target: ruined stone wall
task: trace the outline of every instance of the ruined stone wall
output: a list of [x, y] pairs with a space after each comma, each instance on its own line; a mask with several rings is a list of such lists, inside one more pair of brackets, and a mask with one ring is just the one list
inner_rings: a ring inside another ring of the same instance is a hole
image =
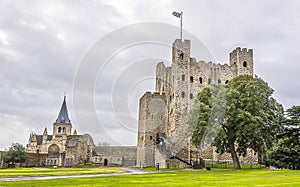
[[93, 159], [94, 164], [104, 165], [104, 161], [106, 158], [107, 162], [107, 166], [134, 166], [136, 165], [137, 151], [137, 147], [135, 146], [96, 146], [93, 151], [94, 153]]

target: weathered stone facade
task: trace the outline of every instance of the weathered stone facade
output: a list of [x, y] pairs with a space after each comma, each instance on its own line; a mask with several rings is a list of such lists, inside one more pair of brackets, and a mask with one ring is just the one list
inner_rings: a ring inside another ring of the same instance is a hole
[[98, 146], [94, 148], [93, 164], [101, 166], [135, 166], [136, 164], [136, 153], [137, 147], [135, 146]]
[[[49, 135], [46, 127], [42, 136], [34, 133], [30, 134], [29, 141], [26, 147], [26, 151], [28, 155], [28, 158], [24, 164], [26, 166], [55, 166], [53, 165], [69, 167], [80, 165], [92, 164], [102, 166], [132, 166], [136, 165], [136, 146], [95, 146], [92, 138], [89, 134], [77, 135], [76, 129], [71, 135], [72, 127], [71, 121], [68, 116], [68, 112], [66, 103], [66, 99], [65, 97], [59, 114], [57, 119], [53, 125], [53, 135]], [[0, 160], [2, 164], [0, 166], [3, 166], [2, 154], [0, 154]]]
[[49, 135], [46, 127], [42, 136], [34, 133], [30, 134], [29, 141], [26, 147], [26, 151], [29, 155], [27, 162], [27, 166], [55, 166], [53, 165], [62, 166], [70, 166], [82, 164], [91, 163], [92, 157], [92, 151], [94, 144], [92, 138], [88, 135], [77, 135], [76, 129], [71, 136], [72, 125], [70, 120], [68, 116], [68, 112], [66, 102], [66, 98], [64, 97], [63, 103], [57, 119], [53, 125], [53, 135]]
[[220, 65], [210, 62], [198, 61], [194, 58], [190, 57], [190, 40], [184, 40], [176, 39], [172, 46], [172, 63], [170, 67], [166, 67], [163, 62], [158, 63], [156, 67], [156, 89], [154, 93], [147, 92], [141, 97], [139, 107], [139, 119], [137, 149], [137, 166], [144, 167], [154, 166], [158, 162], [163, 167], [184, 167], [192, 161], [201, 157], [209, 159], [222, 159], [226, 160], [231, 158], [225, 155], [216, 155], [212, 148], [200, 153], [191, 145], [188, 133], [188, 126], [187, 117], [199, 93], [206, 87], [211, 84], [227, 84], [228, 81], [239, 75], [246, 74], [254, 76], [253, 61], [253, 53], [252, 49], [240, 48], [239, 47], [232, 51], [229, 56], [229, 64]]

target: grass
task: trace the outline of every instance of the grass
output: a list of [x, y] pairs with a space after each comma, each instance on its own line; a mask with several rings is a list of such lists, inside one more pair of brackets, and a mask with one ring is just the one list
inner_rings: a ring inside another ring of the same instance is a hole
[[116, 168], [59, 168], [55, 169], [51, 168], [18, 168], [16, 169], [0, 169], [0, 178], [9, 177], [16, 177], [27, 176], [25, 177], [32, 176], [52, 176], [71, 175], [92, 174], [108, 173], [125, 172], [127, 171], [122, 169]]
[[[234, 168], [233, 164], [228, 164], [224, 163], [226, 164], [205, 164], [205, 167], [215, 168], [226, 169], [232, 169]], [[266, 167], [261, 165], [255, 164], [248, 164], [246, 165], [241, 165], [241, 168], [244, 169], [259, 169], [264, 168]]]
[[[160, 171], [166, 171], [179, 170], [183, 170], [183, 168], [159, 168]], [[149, 168], [144, 168], [144, 170], [149, 171], [156, 171], [156, 167], [147, 167]]]
[[0, 182], [0, 186], [17, 186], [27, 187], [48, 186], [63, 187], [74, 186], [84, 187], [91, 186], [95, 187], [102, 186], [115, 186], [113, 187], [122, 186], [170, 186], [174, 187], [179, 186], [248, 186], [255, 186], [259, 187], [264, 186], [300, 186], [300, 171], [285, 170], [275, 171], [270, 171], [266, 169], [257, 169], [236, 171], [225, 169], [214, 169], [210, 171], [200, 170], [191, 170], [187, 171], [183, 170], [175, 172], [162, 172], [146, 174], [132, 175], [123, 175], [104, 177], [82, 178], [57, 179], [51, 180], [22, 181], [10, 182]]

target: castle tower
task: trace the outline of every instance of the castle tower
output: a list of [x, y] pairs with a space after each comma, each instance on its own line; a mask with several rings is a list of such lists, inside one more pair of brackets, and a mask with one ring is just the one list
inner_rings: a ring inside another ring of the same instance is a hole
[[[137, 165], [141, 167], [153, 166], [157, 163], [161, 163], [161, 167], [185, 167], [193, 160], [198, 159], [197, 150], [191, 143], [191, 134], [189, 131], [188, 117], [191, 111], [199, 93], [206, 87], [215, 84], [227, 84], [230, 80], [239, 75], [254, 75], [253, 62], [253, 50], [239, 47], [232, 51], [229, 56], [230, 65], [210, 62], [198, 61], [194, 58], [190, 58], [190, 40], [184, 40], [176, 39], [172, 45], [172, 63], [169, 68], [163, 62], [159, 62], [156, 67], [156, 82], [155, 93], [146, 92], [140, 99], [137, 150]], [[202, 155], [207, 155], [206, 159], [215, 158], [209, 150]], [[153, 101], [158, 101], [157, 99], [161, 100], [164, 107], [158, 105]], [[154, 136], [157, 141], [152, 141]]]
[[56, 120], [53, 125], [53, 134], [54, 138], [57, 137], [67, 137], [65, 136], [71, 135], [71, 131], [72, 127], [71, 122], [68, 115], [68, 111], [66, 103], [66, 96], [64, 96], [64, 98], [62, 106], [57, 119]]
[[254, 76], [253, 56], [253, 51], [254, 50], [245, 48], [241, 49], [240, 47], [237, 47], [236, 49], [232, 51], [229, 55], [230, 64], [234, 70], [235, 76], [243, 75], [246, 74]]
[[137, 150], [137, 165], [141, 167], [149, 167], [155, 165], [155, 150], [157, 137], [157, 133], [161, 131], [161, 129], [159, 129], [164, 122], [165, 110], [165, 96], [158, 93], [153, 93], [147, 92], [141, 97], [139, 106], [140, 110], [139, 117], [138, 138], [137, 143], [138, 141]]
[[187, 61], [188, 63], [190, 59], [190, 40], [185, 40], [183, 41], [179, 39], [176, 39], [172, 45], [172, 62], [176, 64], [177, 65], [187, 65]]

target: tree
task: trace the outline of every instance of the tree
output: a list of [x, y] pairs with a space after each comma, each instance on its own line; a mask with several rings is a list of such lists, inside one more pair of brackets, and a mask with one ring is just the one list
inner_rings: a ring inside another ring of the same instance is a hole
[[270, 165], [274, 166], [278, 168], [300, 169], [300, 106], [294, 106], [287, 110], [287, 117], [283, 124], [284, 124], [284, 128], [283, 132], [279, 133], [277, 136], [278, 140], [274, 150], [272, 150], [269, 156], [269, 159]]
[[251, 149], [258, 154], [260, 160], [265, 154], [267, 149], [271, 148], [273, 144], [275, 135], [281, 127], [281, 122], [283, 115], [283, 109], [281, 105], [277, 103], [275, 99], [271, 97], [273, 90], [261, 79], [246, 75], [241, 75], [229, 81], [228, 85], [213, 85], [204, 89], [199, 95], [198, 102], [195, 106], [194, 110], [191, 114], [199, 113], [196, 118], [190, 115], [189, 122], [191, 128], [194, 129], [192, 136], [192, 141], [195, 145], [208, 144], [215, 146], [218, 153], [222, 154], [226, 152], [231, 154], [234, 166], [234, 169], [240, 169], [240, 165], [238, 156], [246, 156], [249, 149]]
[[11, 147], [9, 149], [4, 155], [4, 162], [9, 163], [15, 164], [16, 163], [22, 163], [26, 160], [27, 156], [25, 150], [25, 149], [22, 144], [16, 143], [12, 143]]

